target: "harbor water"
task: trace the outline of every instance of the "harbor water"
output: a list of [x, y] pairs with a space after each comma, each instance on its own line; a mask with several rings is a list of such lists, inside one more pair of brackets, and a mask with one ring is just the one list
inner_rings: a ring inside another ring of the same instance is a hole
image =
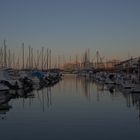
[[[84, 77], [78, 77], [75, 75], [65, 75], [63, 79], [58, 83], [52, 87], [44, 88], [39, 90], [35, 90], [30, 93], [30, 95], [23, 98], [16, 98], [12, 99], [7, 103], [0, 105], [0, 134], [1, 140], [19, 140], [17, 139], [24, 140], [62, 140], [101, 140], [105, 139], [122, 140], [140, 140], [140, 94], [129, 94], [121, 92], [116, 88], [113, 91], [108, 89], [106, 85], [101, 84], [94, 82], [94, 81]], [[2, 107], [5, 105], [4, 109]]]

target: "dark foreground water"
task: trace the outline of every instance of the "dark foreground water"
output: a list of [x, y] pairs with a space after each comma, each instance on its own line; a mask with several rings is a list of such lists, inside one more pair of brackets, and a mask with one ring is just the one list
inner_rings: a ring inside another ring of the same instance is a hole
[[124, 94], [117, 91], [111, 93], [107, 90], [105, 86], [97, 84], [87, 79], [81, 78], [75, 78], [75, 76], [66, 75], [62, 81], [53, 87], [47, 89], [47, 88], [37, 91], [33, 91], [34, 97], [23, 98], [13, 99], [9, 101], [7, 105], [13, 107], [8, 110], [0, 110], [0, 140], [65, 140], [101, 140], [105, 139], [116, 140], [140, 140], [140, 121], [139, 117], [140, 99], [140, 95], [136, 95]]

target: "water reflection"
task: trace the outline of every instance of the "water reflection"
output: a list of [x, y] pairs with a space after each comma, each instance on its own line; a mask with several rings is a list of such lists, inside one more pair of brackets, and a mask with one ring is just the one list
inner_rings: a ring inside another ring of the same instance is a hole
[[45, 107], [50, 108], [48, 107], [52, 106], [51, 92], [51, 87], [47, 87], [49, 88], [40, 89], [42, 90], [37, 90], [35, 94], [36, 94], [36, 98], [38, 99], [39, 103], [41, 106], [43, 113], [45, 111]]
[[[119, 91], [117, 86], [111, 85], [105, 85], [101, 83], [97, 83], [92, 79], [84, 77], [79, 77], [75, 75], [66, 75], [65, 78], [56, 85], [52, 87], [43, 88], [39, 90], [30, 91], [18, 90], [14, 91], [10, 91], [10, 93], [0, 93], [0, 114], [5, 114], [0, 118], [4, 119], [8, 111], [15, 108], [21, 105], [23, 110], [26, 107], [38, 106], [42, 112], [46, 111], [50, 108], [52, 108], [58, 104], [62, 101], [63, 102], [67, 96], [70, 96], [69, 100], [73, 100], [74, 96], [79, 97], [81, 98], [76, 100], [78, 100], [78, 101], [82, 99], [83, 100], [82, 96], [83, 97], [85, 98], [87, 102], [92, 102], [90, 103], [97, 102], [101, 102], [100, 104], [106, 99], [110, 97], [111, 101], [116, 100], [124, 98], [126, 102], [126, 107], [131, 108], [135, 107], [138, 111], [138, 115], [140, 118], [140, 95], [138, 94], [126, 94], [122, 92]], [[19, 102], [18, 98], [19, 99], [21, 100]], [[55, 103], [54, 105], [54, 101], [55, 99]], [[57, 99], [61, 98], [60, 99], [60, 100]]]
[[140, 118], [140, 95], [138, 94], [124, 94], [123, 92], [123, 95], [126, 100], [126, 106], [129, 108], [135, 107], [135, 109], [136, 109], [138, 113], [138, 117]]
[[[82, 88], [82, 89], [84, 93], [86, 98], [89, 99], [90, 99], [90, 92], [91, 94], [90, 88], [90, 84], [92, 84], [92, 80], [88, 78], [84, 77], [81, 78], [77, 76], [76, 78], [75, 76], [76, 82], [76, 91], [79, 91], [79, 89], [77, 88], [81, 88]], [[78, 85], [78, 83], [80, 83], [80, 87]]]
[[[119, 97], [124, 97], [124, 98], [126, 101], [126, 107], [131, 108], [135, 107], [138, 112], [138, 116], [140, 119], [140, 95], [138, 94], [127, 94], [123, 92], [120, 92], [119, 87], [115, 85], [106, 85], [102, 83], [96, 83], [93, 79], [86, 77], [80, 77], [73, 75], [68, 75], [66, 80], [70, 80], [66, 82], [70, 83], [69, 84], [71, 89], [73, 88], [73, 84], [75, 84], [75, 89], [77, 94], [78, 93], [82, 90], [83, 94], [84, 93], [86, 99], [89, 101], [93, 100], [91, 98], [92, 94], [96, 94], [96, 98], [94, 98], [95, 100], [99, 102], [104, 95], [106, 96], [110, 96], [112, 100], [114, 100]], [[64, 83], [64, 87], [67, 87], [66, 84], [67, 83]], [[93, 89], [94, 87], [94, 91]]]
[[71, 139], [75, 140], [80, 139], [80, 140], [91, 139], [102, 139], [106, 138], [119, 139], [124, 139], [131, 140], [135, 135], [138, 139], [140, 136], [139, 130], [140, 128], [139, 122], [140, 112], [140, 94], [127, 94], [119, 91], [117, 86], [109, 85], [105, 85], [101, 83], [97, 83], [92, 80], [93, 79], [77, 77], [74, 75], [66, 75], [63, 80], [58, 83], [52, 87], [43, 88], [39, 90], [35, 90], [27, 92], [19, 90], [20, 91], [11, 91], [11, 93], [6, 93], [0, 94], [1, 98], [0, 107], [0, 123], [1, 137], [6, 140], [13, 139], [21, 138], [21, 140], [28, 139], [32, 139], [36, 140], [41, 139]]
[[140, 95], [136, 94], [135, 94], [133, 95], [132, 96], [132, 103], [135, 107], [136, 105], [136, 109], [138, 110], [138, 116], [140, 119]]
[[6, 119], [6, 113], [13, 107], [8, 104], [8, 103], [10, 99], [10, 96], [8, 92], [2, 91], [0, 93], [0, 119]]
[[7, 103], [3, 103], [5, 104], [1, 104], [0, 107], [0, 119], [5, 120], [6, 118], [6, 113], [13, 107], [11, 106]]

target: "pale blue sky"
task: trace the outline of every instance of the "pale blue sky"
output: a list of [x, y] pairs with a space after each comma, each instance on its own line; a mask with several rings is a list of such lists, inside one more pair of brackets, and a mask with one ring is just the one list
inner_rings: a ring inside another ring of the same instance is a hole
[[6, 38], [8, 47], [20, 47], [23, 41], [27, 47], [30, 44], [33, 48], [38, 48], [43, 46], [51, 48], [56, 52], [56, 51], [60, 54], [66, 53], [66, 55], [71, 55], [82, 52], [87, 48], [91, 48], [91, 53], [95, 54], [96, 50], [99, 50], [104, 57], [111, 58], [113, 57], [118, 58], [125, 58], [129, 55], [138, 56], [140, 53], [140, 1], [139, 0], [0, 0], [0, 41], [2, 45], [2, 40]]

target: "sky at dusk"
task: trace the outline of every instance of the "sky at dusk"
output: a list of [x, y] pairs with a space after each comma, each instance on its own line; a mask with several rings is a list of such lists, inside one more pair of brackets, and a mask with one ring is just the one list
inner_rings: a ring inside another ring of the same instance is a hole
[[52, 49], [56, 54], [60, 54], [73, 55], [83, 52], [86, 48], [90, 48], [91, 52], [91, 55], [95, 55], [96, 51], [99, 50], [102, 55], [108, 58], [126, 58], [129, 56], [139, 56], [140, 52], [140, 0], [0, 0], [0, 44], [2, 47], [3, 39], [7, 39], [7, 46], [11, 48], [17, 47], [21, 47], [21, 43], [24, 42], [26, 46], [30, 45], [34, 48], [38, 48], [44, 46]]

